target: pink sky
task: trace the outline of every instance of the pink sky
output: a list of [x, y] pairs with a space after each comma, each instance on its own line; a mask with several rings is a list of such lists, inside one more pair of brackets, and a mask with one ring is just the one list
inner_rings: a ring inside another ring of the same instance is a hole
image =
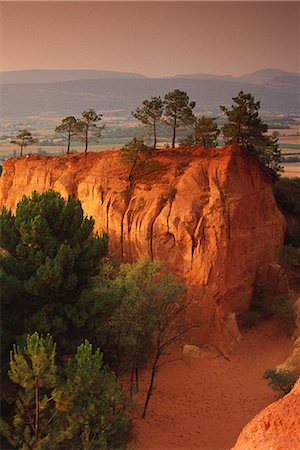
[[238, 75], [265, 68], [278, 68], [290, 71], [300, 71], [299, 24], [299, 2], [88, 2], [1, 2], [1, 70], [48, 69], [96, 69], [138, 72], [150, 76], [164, 76], [179, 73], [209, 73]]

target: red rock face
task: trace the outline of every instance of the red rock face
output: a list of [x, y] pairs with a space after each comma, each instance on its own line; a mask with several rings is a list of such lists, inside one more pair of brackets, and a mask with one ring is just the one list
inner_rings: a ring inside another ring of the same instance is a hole
[[276, 262], [278, 250], [283, 240], [285, 222], [276, 205], [269, 178], [262, 172], [254, 158], [228, 146], [224, 149], [209, 149], [160, 151], [152, 161], [138, 168], [129, 182], [128, 176], [130, 168], [122, 164], [118, 152], [108, 152], [71, 155], [62, 157], [48, 157], [34, 156], [9, 160], [4, 165], [0, 183], [0, 202], [13, 210], [23, 194], [30, 195], [33, 190], [41, 192], [51, 188], [60, 192], [63, 196], [72, 195], [80, 199], [85, 213], [94, 217], [97, 230], [109, 233], [111, 250], [125, 261], [134, 261], [146, 256], [165, 261], [167, 268], [188, 284], [188, 295], [191, 302], [188, 315], [190, 321], [202, 322], [199, 330], [189, 336], [189, 343], [200, 345], [205, 339], [226, 349], [238, 335], [233, 312], [241, 311], [249, 305], [258, 268]]
[[239, 437], [236, 444], [232, 450], [253, 450], [257, 449], [262, 450], [299, 450], [300, 446], [300, 381], [299, 379], [293, 390], [284, 397], [266, 408], [259, 414], [244, 428]]

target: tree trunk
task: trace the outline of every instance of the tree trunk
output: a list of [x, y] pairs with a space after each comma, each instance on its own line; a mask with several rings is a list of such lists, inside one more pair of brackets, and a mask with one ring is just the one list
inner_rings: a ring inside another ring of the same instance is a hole
[[67, 155], [68, 154], [70, 153], [70, 144], [71, 138], [71, 134], [69, 131], [68, 138]]
[[158, 346], [155, 357], [154, 362], [152, 366], [150, 384], [147, 393], [146, 401], [145, 402], [143, 411], [142, 416], [142, 418], [145, 418], [149, 401], [152, 394], [155, 376], [157, 369], [157, 365], [159, 358], [161, 354], [159, 347], [160, 346]]
[[88, 147], [88, 127], [86, 127], [85, 134], [85, 153], [87, 153]]
[[153, 130], [154, 134], [154, 138], [153, 149], [156, 150], [157, 140], [156, 127], [156, 123], [154, 119]]
[[21, 145], [20, 148], [20, 157], [24, 156], [23, 155], [23, 145]]
[[172, 146], [172, 148], [175, 148], [176, 134], [177, 123], [177, 119], [176, 115], [174, 119], [173, 130]]
[[130, 398], [134, 397], [133, 396], [133, 392], [134, 376], [134, 368], [132, 368], [131, 371], [130, 386]]
[[39, 380], [36, 376], [35, 381], [35, 443], [36, 445], [38, 441], [39, 427]]
[[136, 393], [140, 392], [139, 391], [139, 372], [138, 361], [135, 369], [135, 383]]

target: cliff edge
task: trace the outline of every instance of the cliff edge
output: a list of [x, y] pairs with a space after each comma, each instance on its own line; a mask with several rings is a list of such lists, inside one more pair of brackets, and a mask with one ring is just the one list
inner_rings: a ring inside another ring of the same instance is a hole
[[201, 324], [200, 329], [189, 336], [189, 343], [200, 345], [206, 341], [212, 343], [225, 352], [230, 348], [232, 342], [239, 337], [234, 314], [246, 308], [251, 300], [257, 270], [262, 267], [277, 262], [278, 251], [283, 241], [285, 222], [275, 203], [270, 180], [260, 168], [255, 158], [230, 146], [224, 149], [183, 149], [159, 151], [152, 160], [138, 167], [129, 179], [130, 168], [121, 162], [120, 153], [116, 151], [49, 157], [34, 155], [27, 158], [14, 158], [5, 162], [0, 180], [0, 203], [13, 210], [23, 195], [31, 195], [33, 189], [40, 193], [48, 189], [59, 191], [64, 197], [71, 195], [80, 199], [85, 213], [94, 217], [97, 231], [109, 233], [111, 251], [117, 254], [122, 260], [131, 262], [146, 256], [165, 261], [167, 268], [187, 284], [190, 303], [187, 319]]
[[242, 431], [233, 449], [232, 450], [287, 450], [298, 450], [300, 446], [300, 379], [296, 384], [291, 392], [278, 401], [273, 403], [267, 407], [247, 424]]

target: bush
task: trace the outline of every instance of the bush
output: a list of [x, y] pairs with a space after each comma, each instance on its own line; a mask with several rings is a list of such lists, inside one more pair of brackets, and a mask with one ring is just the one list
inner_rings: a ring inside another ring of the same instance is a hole
[[296, 382], [299, 377], [290, 371], [286, 370], [268, 369], [264, 372], [263, 377], [264, 379], [268, 379], [268, 385], [275, 393], [277, 397], [281, 397], [285, 395], [291, 391]]
[[294, 320], [295, 316], [293, 303], [293, 298], [289, 295], [284, 295], [276, 298], [271, 301], [267, 299], [261, 295], [256, 295], [253, 300], [252, 306], [250, 310], [255, 312], [262, 318], [268, 318], [272, 316], [275, 316], [279, 318], [281, 322], [285, 325], [288, 331], [292, 330], [294, 326]]

